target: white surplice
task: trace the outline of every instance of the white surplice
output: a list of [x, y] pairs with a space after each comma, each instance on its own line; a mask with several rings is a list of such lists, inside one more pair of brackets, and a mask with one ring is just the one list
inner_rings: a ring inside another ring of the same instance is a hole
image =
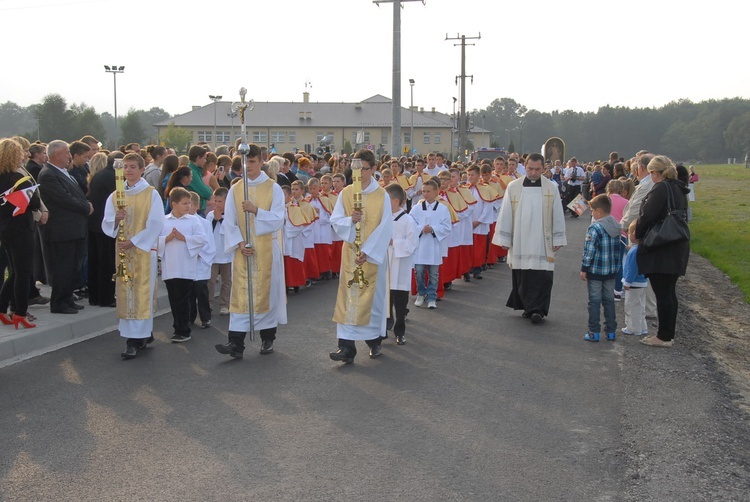
[[[279, 184], [273, 184], [273, 198], [270, 210], [258, 209], [257, 215], [251, 215], [255, 220], [255, 229], [256, 235], [263, 235], [272, 234], [273, 242], [273, 248], [270, 300], [270, 310], [265, 313], [254, 313], [254, 326], [256, 330], [272, 328], [278, 325], [287, 323], [286, 292], [282, 250], [279, 242], [286, 212], [283, 192]], [[245, 214], [237, 214], [233, 190], [244, 190], [241, 184], [236, 183], [229, 189], [222, 228], [224, 234], [225, 252], [233, 255], [239, 244], [244, 241], [240, 228], [245, 222]], [[247, 332], [250, 328], [250, 320], [249, 313], [230, 313], [229, 330], [234, 331]], [[255, 180], [248, 180], [248, 187], [259, 185], [270, 178], [262, 171]], [[238, 284], [233, 280], [232, 288], [239, 287], [246, 291], [246, 284]]]
[[[422, 202], [413, 205], [409, 214], [414, 218], [419, 234], [419, 244], [413, 260], [414, 265], [441, 265], [443, 258], [443, 244], [450, 234], [452, 227], [449, 209], [436, 200], [432, 203]], [[423, 234], [422, 229], [428, 225], [433, 229], [432, 233]], [[444, 250], [447, 252], [447, 245]]]
[[[367, 255], [367, 261], [378, 266], [378, 271], [370, 321], [367, 326], [356, 326], [337, 323], [337, 338], [352, 340], [371, 340], [385, 335], [386, 320], [389, 312], [388, 297], [389, 286], [388, 281], [387, 252], [392, 235], [393, 221], [389, 194], [383, 191], [384, 199], [380, 223], [362, 244], [361, 251]], [[340, 195], [335, 207], [331, 215], [331, 223], [335, 232], [346, 242], [353, 243], [357, 232], [350, 216], [346, 216], [342, 198]], [[380, 187], [376, 180], [372, 179], [367, 187], [363, 189], [363, 196], [367, 196]], [[341, 275], [339, 280], [345, 280], [347, 273]]]
[[393, 231], [392, 242], [388, 250], [390, 273], [390, 290], [410, 291], [411, 285], [413, 262], [414, 254], [419, 244], [419, 232], [417, 228], [417, 224], [411, 216], [403, 210], [393, 213]]
[[[144, 230], [133, 236], [130, 240], [137, 248], [150, 253], [150, 299], [155, 296], [157, 273], [157, 242], [164, 225], [165, 219], [162, 199], [155, 189], [151, 195], [151, 205]], [[149, 338], [153, 330], [153, 309], [149, 319], [118, 319], [118, 329], [122, 338]], [[115, 224], [116, 209], [112, 200], [114, 196], [114, 192], [108, 198], [105, 204], [104, 217], [101, 226], [103, 233], [113, 238], [117, 238], [118, 228]], [[151, 186], [142, 178], [132, 187], [126, 187], [126, 195], [136, 195]]]

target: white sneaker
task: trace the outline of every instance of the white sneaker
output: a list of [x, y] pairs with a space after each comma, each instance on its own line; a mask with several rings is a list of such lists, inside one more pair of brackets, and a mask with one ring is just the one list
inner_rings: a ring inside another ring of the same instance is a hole
[[220, 310], [220, 315], [223, 316], [229, 315], [229, 309], [226, 307], [222, 307]]
[[423, 306], [426, 296], [418, 295], [417, 296], [414, 303], [415, 307], [419, 307]]
[[437, 307], [436, 301], [433, 300], [428, 302], [428, 309], [436, 309]]
[[626, 327], [621, 329], [622, 333], [623, 333], [627, 335], [634, 335], [637, 334]]

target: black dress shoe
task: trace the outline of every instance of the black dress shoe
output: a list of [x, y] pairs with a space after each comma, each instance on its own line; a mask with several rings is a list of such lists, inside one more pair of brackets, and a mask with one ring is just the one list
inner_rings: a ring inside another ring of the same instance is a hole
[[270, 354], [274, 352], [273, 344], [273, 340], [263, 340], [261, 344], [260, 354]]
[[403, 336], [397, 336], [396, 339], [396, 344], [399, 345], [403, 345], [407, 342], [405, 342], [405, 337]]
[[50, 312], [54, 314], [77, 314], [78, 310], [66, 305], [57, 309], [51, 309]]
[[386, 322], [386, 330], [389, 331], [393, 329], [394, 321], [392, 318], [388, 318]]
[[78, 310], [83, 310], [85, 306], [75, 303], [76, 302], [72, 302], [68, 304], [71, 308]]
[[117, 306], [117, 305], [116, 301], [114, 301], [108, 304], [102, 304], [99, 306], [105, 307], [116, 308]]
[[347, 350], [340, 349], [335, 352], [329, 353], [329, 356], [331, 360], [343, 362], [347, 364], [353, 363], [355, 357]]
[[125, 351], [121, 353], [121, 357], [125, 360], [131, 359], [136, 357], [137, 355], [137, 349], [133, 346], [128, 346], [125, 350]]
[[382, 355], [381, 345], [376, 345], [372, 347], [371, 346], [369, 353], [369, 357], [372, 358], [376, 358]]
[[542, 315], [538, 313], [533, 313], [531, 316], [531, 323], [534, 324], [539, 324], [542, 320]]
[[471, 282], [470, 274], [466, 273], [464, 274], [463, 275], [463, 280], [466, 282]]
[[243, 351], [234, 344], [230, 342], [226, 344], [219, 344], [215, 345], [215, 349], [222, 354], [229, 355], [230, 357], [239, 359], [243, 358]]
[[482, 280], [483, 278], [480, 273], [475, 273], [474, 275], [473, 273], [473, 278], [478, 280]]

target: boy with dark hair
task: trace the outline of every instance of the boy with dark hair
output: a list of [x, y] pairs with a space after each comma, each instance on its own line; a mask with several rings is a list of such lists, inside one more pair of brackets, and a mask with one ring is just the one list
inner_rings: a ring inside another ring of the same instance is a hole
[[605, 327], [607, 340], [614, 341], [617, 327], [614, 294], [614, 284], [616, 275], [620, 265], [621, 253], [620, 226], [616, 219], [610, 215], [611, 209], [611, 199], [606, 195], [600, 195], [591, 199], [590, 204], [593, 220], [587, 231], [580, 275], [582, 280], [587, 282], [588, 288], [588, 331], [584, 336], [584, 340], [592, 342], [599, 342], [600, 320], [600, 311], [603, 305], [605, 320]]
[[419, 244], [419, 236], [414, 219], [403, 210], [406, 199], [406, 193], [400, 185], [394, 183], [384, 188], [390, 197], [391, 207], [393, 218], [393, 235], [388, 251], [390, 279], [390, 321], [388, 325], [392, 326], [396, 340], [397, 345], [405, 345], [405, 320], [408, 310], [407, 306], [411, 281], [413, 261], [413, 255]]

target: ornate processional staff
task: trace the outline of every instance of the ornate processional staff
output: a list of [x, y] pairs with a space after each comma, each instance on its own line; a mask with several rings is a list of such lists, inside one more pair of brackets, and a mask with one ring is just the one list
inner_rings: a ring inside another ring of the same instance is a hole
[[[242, 156], [244, 199], [246, 202], [249, 198], [248, 191], [247, 156], [250, 151], [247, 139], [245, 119], [245, 110], [253, 110], [254, 104], [253, 99], [246, 103], [245, 99], [247, 92], [246, 88], [242, 87], [239, 92], [241, 100], [239, 103], [233, 103], [231, 108], [232, 112], [239, 112], [241, 127], [241, 141], [237, 151]], [[252, 270], [253, 262], [253, 255], [246, 256], [247, 270], [247, 286], [250, 324], [249, 335], [251, 341], [255, 339], [254, 310]], [[246, 238], [245, 249], [252, 249], [251, 234], [251, 225], [250, 223], [251, 213], [243, 210], [245, 217], [245, 232]]]

